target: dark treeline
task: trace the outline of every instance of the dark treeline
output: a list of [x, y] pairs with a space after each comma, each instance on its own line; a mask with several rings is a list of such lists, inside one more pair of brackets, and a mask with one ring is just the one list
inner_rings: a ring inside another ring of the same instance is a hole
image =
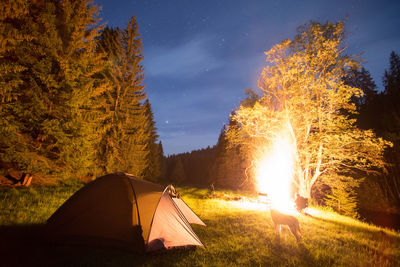
[[[332, 196], [332, 188], [322, 182], [316, 183], [312, 191], [313, 198], [319, 203], [331, 206], [336, 209], [334, 202], [342, 199], [342, 205], [356, 206], [360, 210], [365, 210], [395, 213], [400, 213], [400, 88], [400, 56], [393, 51], [390, 56], [389, 68], [384, 72], [383, 81], [384, 90], [379, 92], [375, 83], [367, 70], [363, 68], [350, 71], [346, 81], [349, 85], [360, 88], [364, 93], [363, 97], [354, 99], [359, 113], [355, 117], [359, 127], [365, 129], [373, 129], [381, 137], [392, 142], [394, 146], [386, 150], [385, 157], [388, 164], [385, 173], [376, 173], [366, 176], [361, 173], [357, 180], [358, 185], [354, 187], [356, 192], [345, 192], [344, 186], [342, 190], [336, 190]], [[244, 189], [249, 190], [254, 189], [251, 181], [246, 173], [246, 167], [252, 164], [238, 147], [231, 147], [226, 138], [226, 126], [221, 131], [217, 144], [214, 147], [171, 156], [167, 158], [167, 179], [182, 183], [214, 188]], [[248, 91], [248, 97], [242, 101], [242, 105], [251, 104], [257, 97], [252, 95], [252, 91]], [[231, 120], [227, 127], [235, 127]]]
[[55, 0], [13, 0], [0, 2], [0, 161], [3, 174], [10, 169], [33, 174], [48, 174], [66, 177], [75, 176], [98, 176], [102, 174], [117, 171], [128, 172], [145, 179], [157, 179], [161, 176], [163, 155], [162, 146], [158, 141], [151, 106], [143, 86], [144, 72], [141, 63], [143, 59], [142, 44], [135, 16], [130, 19], [125, 28], [105, 28], [101, 25], [97, 7], [91, 1]]
[[181, 154], [168, 156], [166, 159], [166, 179], [169, 181], [180, 184], [181, 183], [196, 186], [201, 186], [203, 187], [209, 185], [212, 180], [212, 174], [210, 169], [205, 167], [211, 166], [212, 162], [215, 157], [215, 148], [208, 147], [200, 150], [195, 150], [189, 153], [183, 153]]
[[[165, 176], [166, 180], [182, 184], [193, 185], [201, 187], [208, 187], [212, 189], [218, 188], [227, 189], [234, 189], [249, 190], [253, 189], [253, 183], [247, 178], [246, 171], [248, 162], [245, 157], [241, 155], [239, 147], [230, 147], [226, 138], [226, 127], [223, 127], [220, 134], [216, 145], [205, 149], [195, 150], [191, 152], [168, 156], [166, 160], [167, 171]], [[232, 122], [230, 122], [228, 127], [232, 127]]]
[[234, 127], [234, 123], [230, 120], [228, 126], [224, 126], [221, 130], [217, 143], [215, 146], [180, 154], [168, 156], [166, 159], [166, 180], [182, 184], [192, 185], [201, 187], [229, 189], [252, 190], [254, 185], [247, 175], [246, 170], [250, 163], [245, 156], [241, 154], [239, 147], [231, 147], [228, 142], [226, 135], [227, 127]]
[[363, 68], [360, 70], [354, 70], [349, 77], [348, 82], [358, 87], [363, 90], [364, 96], [356, 101], [356, 103], [359, 113], [357, 117], [357, 121], [360, 128], [368, 129], [372, 129], [381, 137], [392, 142], [394, 146], [387, 149], [385, 153], [385, 159], [387, 163], [387, 170], [383, 173], [376, 175], [371, 175], [366, 178], [360, 188], [359, 197], [359, 208], [366, 210], [371, 209], [375, 211], [399, 212], [400, 204], [400, 104], [400, 58], [397, 53], [393, 52], [390, 54], [389, 67], [384, 73], [383, 78], [383, 91], [379, 92], [375, 83], [371, 77], [368, 71]]

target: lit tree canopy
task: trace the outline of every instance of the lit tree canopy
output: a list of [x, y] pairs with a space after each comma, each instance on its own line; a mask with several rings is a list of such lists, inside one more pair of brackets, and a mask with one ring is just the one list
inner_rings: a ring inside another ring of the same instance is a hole
[[289, 138], [295, 148], [295, 179], [300, 194], [309, 197], [312, 185], [323, 174], [348, 172], [355, 169], [364, 170], [375, 170], [384, 167], [382, 155], [385, 146], [390, 144], [376, 136], [372, 131], [358, 129], [350, 115], [356, 112], [355, 104], [350, 99], [362, 96], [362, 90], [345, 84], [344, 79], [348, 70], [359, 66], [356, 59], [343, 54], [344, 49], [343, 40], [344, 34], [342, 22], [334, 24], [330, 23], [323, 24], [311, 22], [298, 29], [298, 33], [294, 40], [286, 40], [272, 47], [266, 54], [267, 65], [263, 70], [258, 83], [262, 93], [254, 105], [242, 105], [232, 117], [240, 126], [229, 130], [228, 137], [231, 143], [243, 145], [248, 150], [258, 153], [274, 142], [278, 136], [285, 135]]

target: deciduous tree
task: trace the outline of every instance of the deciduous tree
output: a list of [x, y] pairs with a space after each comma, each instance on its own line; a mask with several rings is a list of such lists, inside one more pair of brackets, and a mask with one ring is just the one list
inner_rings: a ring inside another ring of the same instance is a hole
[[283, 135], [287, 136], [294, 147], [295, 179], [298, 189], [303, 196], [310, 197], [310, 191], [313, 184], [323, 175], [342, 174], [348, 174], [353, 170], [359, 170], [368, 171], [383, 167], [384, 163], [382, 156], [384, 147], [390, 143], [378, 138], [369, 130], [362, 130], [356, 127], [355, 120], [348, 116], [357, 111], [351, 97], [360, 97], [362, 93], [360, 89], [345, 84], [344, 79], [349, 68], [353, 68], [359, 66], [354, 57], [344, 55], [343, 32], [343, 23], [339, 22], [335, 24], [329, 23], [323, 24], [312, 22], [298, 28], [298, 33], [293, 40], [286, 40], [274, 46], [266, 53], [267, 59], [267, 65], [263, 70], [258, 84], [262, 92], [260, 99], [251, 107], [241, 106], [233, 117], [239, 126], [237, 130], [230, 131], [229, 140], [235, 144], [240, 144], [256, 152], [272, 144], [277, 137]]

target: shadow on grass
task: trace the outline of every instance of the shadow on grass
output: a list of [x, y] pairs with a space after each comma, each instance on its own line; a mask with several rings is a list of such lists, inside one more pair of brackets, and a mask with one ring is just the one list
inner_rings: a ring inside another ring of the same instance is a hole
[[15, 226], [0, 226], [0, 266], [132, 266], [151, 265], [168, 266], [173, 265], [187, 257], [195, 249], [177, 249], [158, 253], [144, 254], [135, 253], [128, 251], [106, 248], [97, 248], [82, 246], [52, 245], [43, 235], [43, 225], [19, 225]]
[[384, 212], [385, 211], [372, 211], [364, 209], [360, 209], [359, 212], [362, 219], [367, 222], [382, 227], [384, 227], [400, 231], [400, 214]]
[[317, 266], [319, 265], [317, 261], [314, 258], [314, 257], [307, 247], [302, 243], [298, 243], [298, 247], [300, 252], [300, 256], [301, 258], [303, 263], [307, 264], [307, 266]]
[[[274, 236], [271, 243], [271, 253], [281, 259], [293, 259], [293, 258], [297, 259], [302, 266], [321, 266], [321, 262], [318, 262], [308, 248], [304, 245], [303, 241], [297, 242], [295, 247], [288, 245], [286, 239], [291, 238], [290, 236], [282, 237]], [[277, 262], [278, 265], [282, 265], [284, 262]], [[285, 234], [290, 235], [289, 232]]]
[[354, 225], [349, 223], [338, 221], [331, 219], [323, 218], [307, 214], [306, 216], [323, 223], [327, 223], [340, 229], [345, 229], [350, 232], [354, 234], [355, 238], [348, 238], [340, 240], [343, 243], [354, 243], [355, 246], [368, 250], [371, 253], [377, 256], [381, 259], [388, 262], [393, 262], [393, 255], [387, 255], [382, 251], [374, 247], [373, 244], [366, 244], [362, 242], [360, 238], [356, 238], [357, 234], [366, 234], [370, 235], [370, 240], [380, 240], [378, 241], [385, 244], [389, 247], [393, 246], [393, 248], [398, 246], [400, 243], [400, 238], [392, 233], [382, 230], [373, 230], [361, 225]]
[[361, 232], [370, 234], [375, 235], [378, 233], [383, 236], [391, 236], [394, 238], [398, 238], [394, 233], [389, 230], [390, 231], [385, 231], [381, 229], [379, 230], [374, 230], [367, 227], [368, 226], [352, 224], [347, 222], [334, 220], [335, 219], [321, 218], [323, 217], [314, 216], [309, 214], [305, 214], [305, 216], [321, 222], [330, 223], [333, 225], [340, 227], [344, 227], [349, 230], [353, 232]]

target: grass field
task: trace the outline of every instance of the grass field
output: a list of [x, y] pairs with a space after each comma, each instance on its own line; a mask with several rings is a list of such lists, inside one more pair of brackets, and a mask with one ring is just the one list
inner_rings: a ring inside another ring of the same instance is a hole
[[71, 195], [84, 184], [80, 182], [72, 180], [58, 186], [39, 186], [27, 189], [0, 188], [0, 266], [26, 265], [33, 266], [200, 266], [398, 266], [400, 262], [400, 233], [370, 225], [321, 209], [315, 210], [312, 217], [300, 215], [299, 220], [304, 238], [299, 244], [287, 230], [279, 240], [275, 236], [268, 210], [253, 208], [254, 204], [247, 207], [246, 202], [232, 200], [237, 193], [217, 191], [211, 192], [205, 189], [181, 188], [180, 192], [184, 200], [206, 223], [207, 227], [193, 225], [194, 230], [207, 247], [188, 250], [173, 250], [162, 253], [144, 255], [109, 249], [100, 249], [84, 247], [50, 246], [42, 242], [37, 230], [58, 207]]

